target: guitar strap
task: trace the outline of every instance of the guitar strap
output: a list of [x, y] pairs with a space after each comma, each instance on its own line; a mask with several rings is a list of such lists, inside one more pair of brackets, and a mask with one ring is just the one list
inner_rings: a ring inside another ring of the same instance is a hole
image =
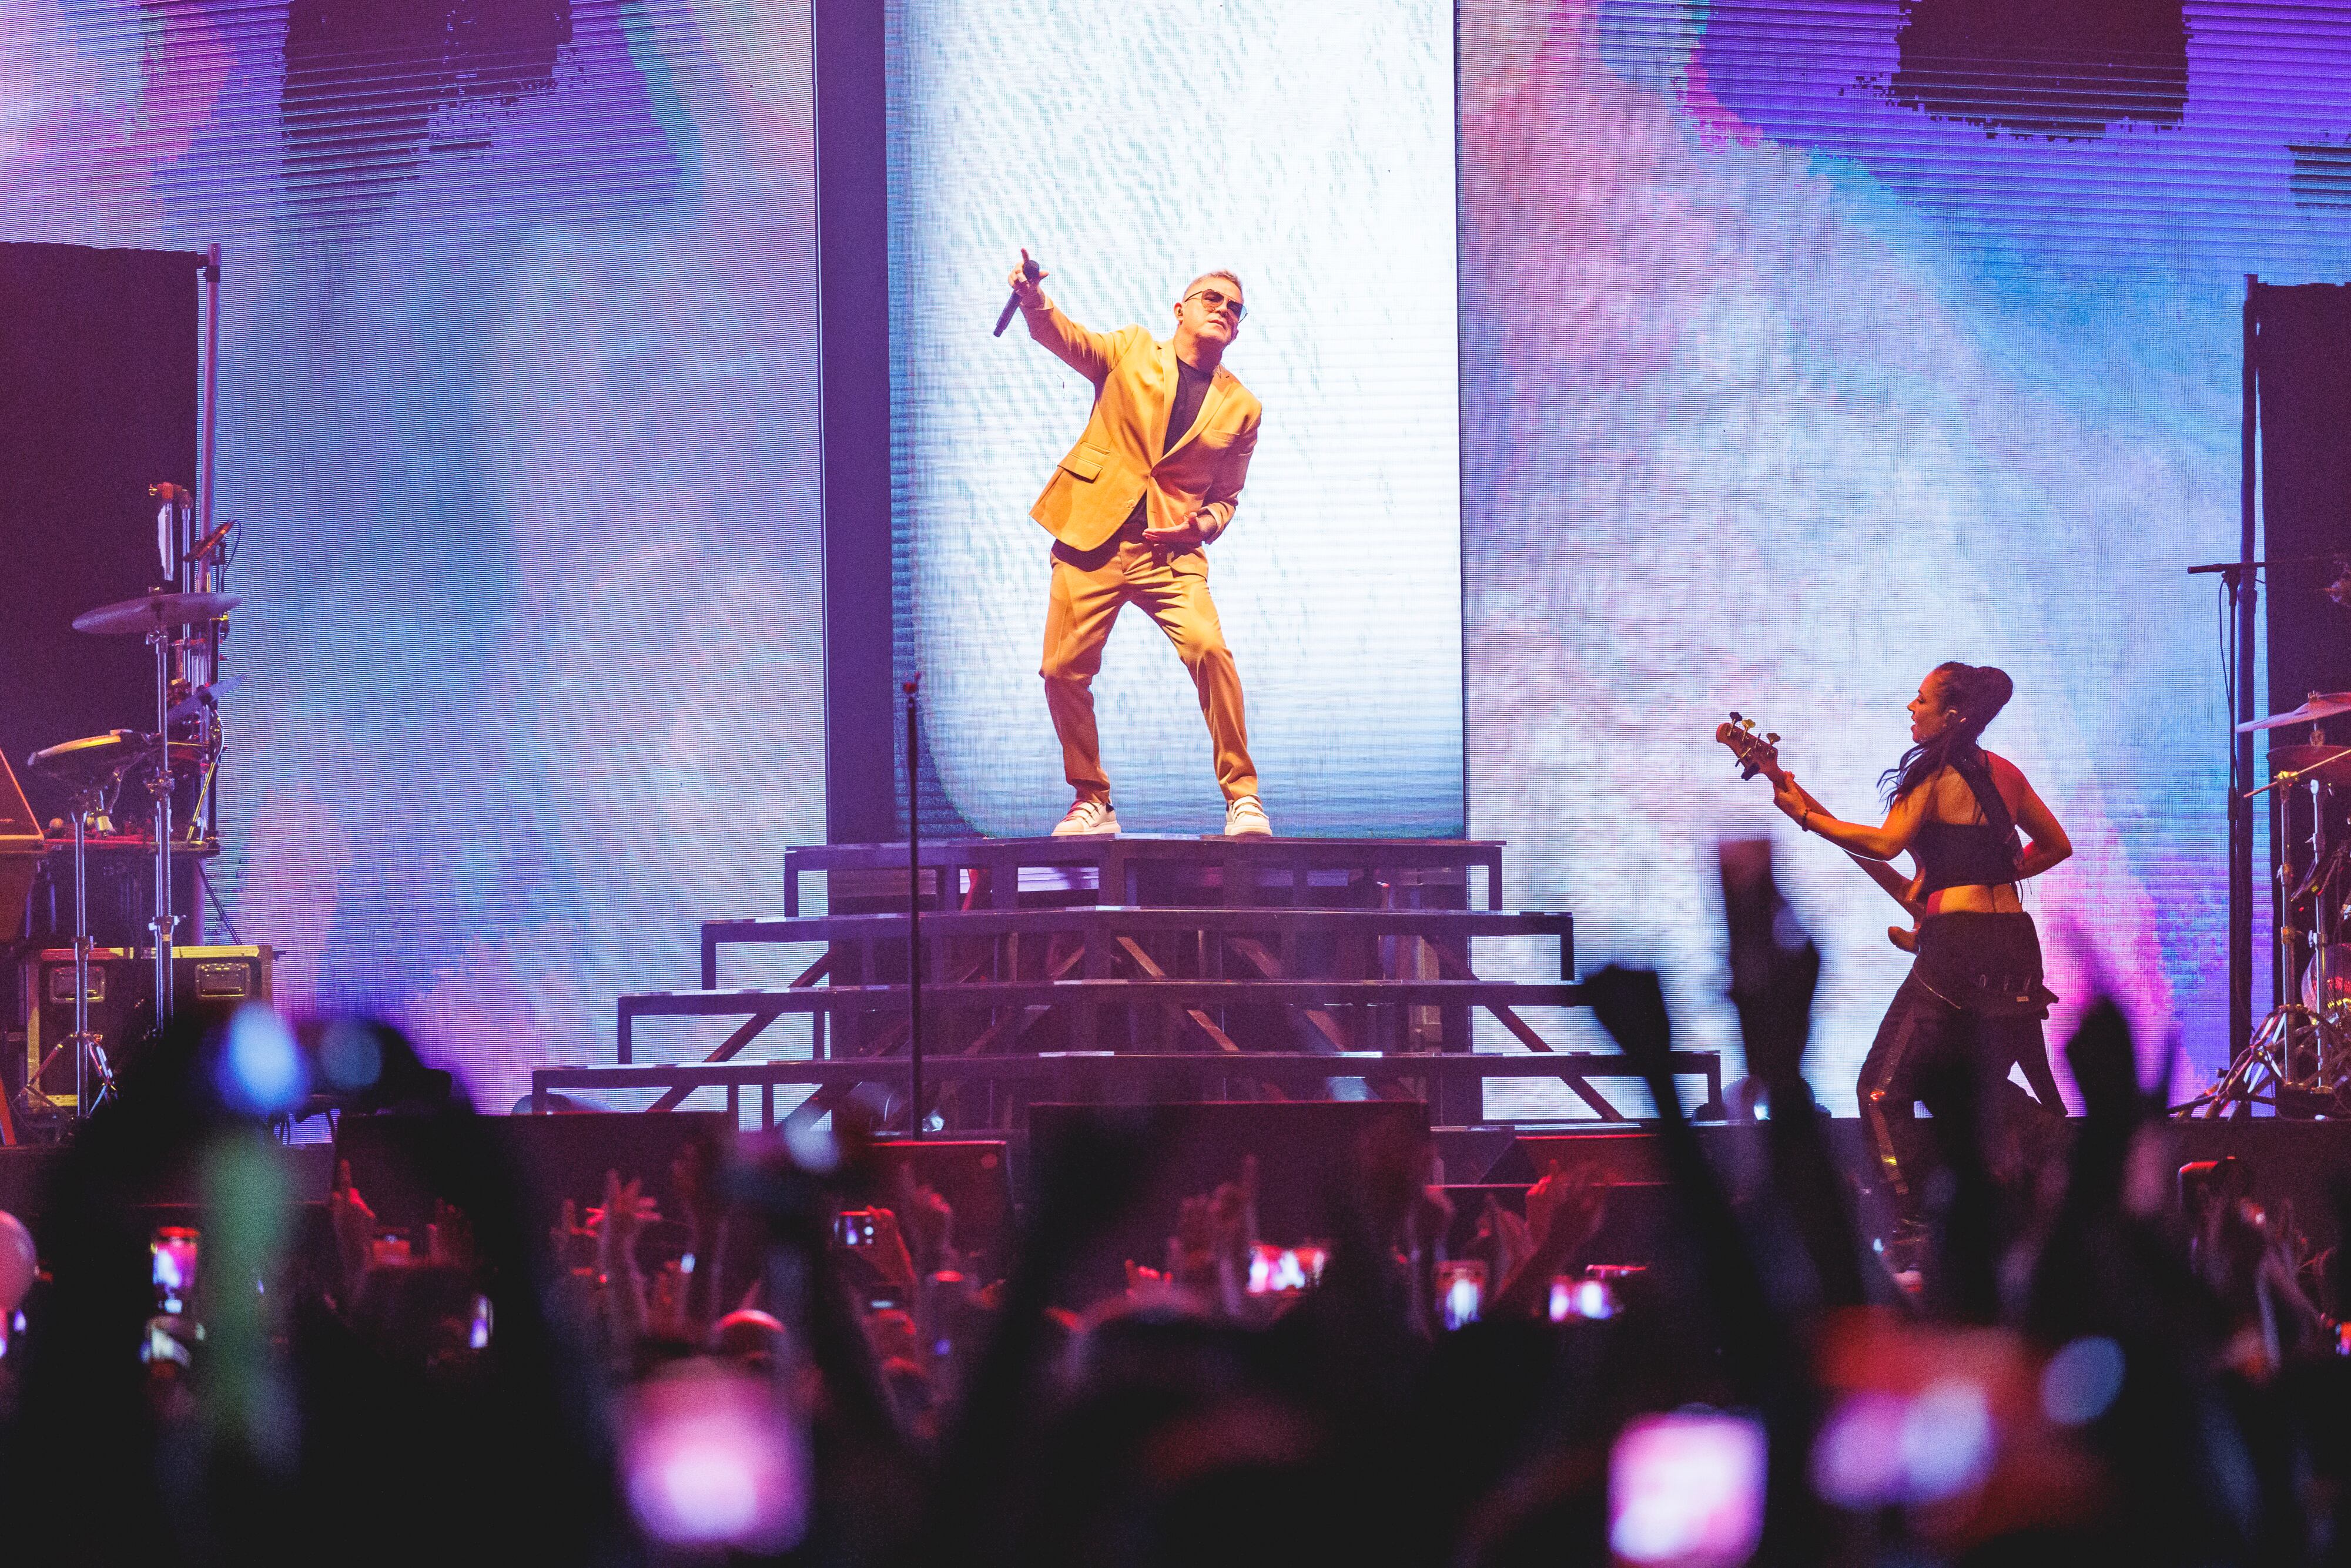
[[2005, 841], [2013, 846], [2018, 827], [1991, 773], [1985, 754], [1980, 747], [1970, 745], [1962, 750], [1955, 750], [1949, 761], [1968, 785], [1987, 824], [1998, 830]]

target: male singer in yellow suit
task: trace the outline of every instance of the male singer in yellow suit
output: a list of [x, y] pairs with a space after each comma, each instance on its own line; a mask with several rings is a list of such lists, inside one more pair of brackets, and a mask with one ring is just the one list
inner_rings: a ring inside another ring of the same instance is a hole
[[1270, 833], [1248, 747], [1240, 685], [1208, 591], [1205, 546], [1231, 524], [1256, 443], [1262, 406], [1220, 362], [1247, 313], [1239, 281], [1220, 270], [1195, 277], [1176, 306], [1174, 337], [1161, 343], [1139, 325], [1097, 333], [1064, 317], [1028, 274], [1026, 251], [1009, 279], [1031, 337], [1088, 379], [1096, 392], [1083, 435], [1060, 463], [1030, 513], [1056, 538], [1041, 673], [1074, 800], [1055, 836], [1116, 834], [1119, 829], [1101, 758], [1091, 688], [1113, 623], [1125, 602], [1142, 605], [1168, 636], [1196, 684], [1227, 806], [1226, 834], [1235, 836]]

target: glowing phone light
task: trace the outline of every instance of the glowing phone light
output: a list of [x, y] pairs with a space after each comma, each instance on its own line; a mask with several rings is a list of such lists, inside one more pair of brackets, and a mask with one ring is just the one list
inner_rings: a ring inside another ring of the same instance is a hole
[[1756, 1552], [1762, 1528], [1767, 1439], [1760, 1424], [1744, 1416], [1694, 1410], [1635, 1419], [1619, 1436], [1610, 1455], [1610, 1543], [1617, 1556], [1632, 1563], [1678, 1568], [1740, 1568]]
[[239, 1008], [230, 1019], [215, 1070], [215, 1080], [225, 1101], [235, 1109], [253, 1114], [270, 1115], [291, 1109], [308, 1093], [308, 1072], [299, 1049], [287, 1024], [266, 1004], [253, 1002]]
[[1980, 1486], [1995, 1458], [1995, 1434], [1987, 1396], [1979, 1383], [1950, 1376], [1935, 1382], [1911, 1396], [1870, 1389], [1847, 1396], [1832, 1411], [1814, 1446], [1811, 1468], [1813, 1485], [1823, 1497], [1850, 1510], [1867, 1511], [1890, 1504], [1938, 1502]]
[[2126, 1366], [2124, 1352], [2115, 1341], [2100, 1336], [2085, 1336], [2064, 1345], [2050, 1360], [2042, 1375], [2041, 1394], [2044, 1412], [2058, 1425], [2079, 1426], [2095, 1420], [2110, 1407], [2123, 1386]]
[[1889, 1393], [1865, 1391], [1848, 1396], [1836, 1406], [1823, 1425], [1813, 1448], [1811, 1468], [1813, 1486], [1822, 1497], [1843, 1507], [1863, 1511], [1903, 1500], [1907, 1490], [1900, 1447], [1907, 1402]]
[[1480, 1319], [1488, 1269], [1481, 1260], [1445, 1260], [1435, 1264], [1433, 1294], [1445, 1330], [1458, 1330]]
[[684, 1547], [731, 1547], [759, 1553], [774, 1553], [796, 1545], [806, 1531], [811, 1482], [805, 1436], [784, 1410], [773, 1385], [712, 1361], [688, 1362], [638, 1386], [631, 1395], [622, 1435], [626, 1493], [640, 1525], [656, 1541]]
[[1932, 1384], [1911, 1403], [1902, 1421], [1899, 1447], [1911, 1500], [1932, 1501], [1957, 1495], [1979, 1486], [1990, 1469], [1994, 1454], [1993, 1431], [1988, 1400], [1982, 1388], [1973, 1381], [1953, 1378]]

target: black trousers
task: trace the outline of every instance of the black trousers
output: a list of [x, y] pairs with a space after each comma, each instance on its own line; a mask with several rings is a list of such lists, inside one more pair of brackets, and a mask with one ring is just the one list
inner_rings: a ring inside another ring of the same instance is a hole
[[1875, 1170], [1907, 1212], [1916, 1205], [1914, 1172], [1907, 1168], [1902, 1149], [1910, 1144], [1922, 1087], [1959, 1073], [1970, 1077], [1986, 1116], [1993, 1114], [2011, 1065], [2020, 1065], [2041, 1107], [2062, 1117], [2065, 1110], [2049, 1064], [2043, 1019], [2033, 1013], [1994, 1017], [1958, 1006], [1935, 991], [1913, 967], [1886, 1011], [1859, 1076], [1857, 1093], [1865, 1142]]

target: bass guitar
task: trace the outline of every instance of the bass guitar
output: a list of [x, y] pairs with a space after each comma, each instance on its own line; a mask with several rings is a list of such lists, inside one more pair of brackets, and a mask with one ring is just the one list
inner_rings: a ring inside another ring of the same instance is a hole
[[[1777, 791], [1790, 781], [1777, 757], [1781, 737], [1775, 732], [1758, 733], [1756, 722], [1733, 710], [1727, 722], [1717, 726], [1715, 739], [1731, 751], [1742, 779], [1766, 778]], [[1925, 907], [1914, 894], [1915, 880], [1905, 877], [1887, 862], [1848, 852], [1848, 857], [1912, 917], [1911, 928], [1888, 927], [1888, 941], [1904, 952], [1915, 952], [1917, 922], [1924, 916]], [[1826, 809], [1799, 786], [1797, 789], [1808, 807], [1828, 815]]]

